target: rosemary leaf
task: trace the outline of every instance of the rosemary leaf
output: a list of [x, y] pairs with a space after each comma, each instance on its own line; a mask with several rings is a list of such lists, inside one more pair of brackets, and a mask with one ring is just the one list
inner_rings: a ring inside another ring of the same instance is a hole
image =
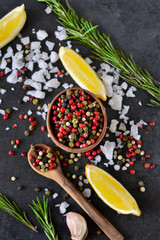
[[97, 28], [99, 26], [93, 26], [90, 20], [87, 20], [79, 17], [76, 13], [71, 7], [67, 0], [66, 0], [67, 10], [62, 5], [59, 0], [36, 0], [40, 2], [45, 2], [59, 18], [59, 22], [66, 29], [69, 36], [68, 39], [75, 39], [82, 44], [87, 46], [91, 48], [95, 56], [91, 56], [101, 61], [104, 61], [111, 65], [119, 70], [120, 77], [127, 82], [136, 87], [146, 91], [153, 96], [156, 100], [150, 99], [151, 104], [148, 104], [149, 106], [160, 107], [160, 83], [153, 79], [147, 70], [142, 69], [136, 65], [132, 57], [126, 58], [122, 51], [120, 51], [113, 46], [109, 36], [105, 34], [101, 34]]
[[6, 198], [8, 197], [6, 197], [0, 193], [0, 209], [5, 211], [7, 212], [15, 218], [24, 224], [29, 227], [33, 230], [37, 232], [38, 232], [35, 228], [30, 222], [27, 217], [25, 212], [21, 210], [18, 206], [14, 201], [12, 202], [11, 202]]
[[51, 219], [51, 215], [50, 208], [48, 206], [48, 200], [49, 199], [45, 200], [45, 196], [43, 196], [43, 204], [42, 206], [38, 197], [37, 198], [37, 202], [33, 201], [32, 200], [32, 205], [29, 205], [33, 211], [36, 216], [37, 219], [41, 226], [43, 227], [45, 235], [46, 235], [49, 240], [58, 240], [58, 236], [55, 232], [53, 224]]

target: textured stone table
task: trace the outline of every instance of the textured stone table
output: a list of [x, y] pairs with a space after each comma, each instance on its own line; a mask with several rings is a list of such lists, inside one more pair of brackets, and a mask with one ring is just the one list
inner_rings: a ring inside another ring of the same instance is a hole
[[[31, 108], [35, 113], [36, 109], [30, 102], [20, 107], [18, 105], [17, 101], [25, 95], [21, 85], [17, 84], [13, 93], [10, 89], [12, 87], [4, 81], [0, 81], [0, 85], [9, 91], [3, 97], [3, 102], [0, 107], [4, 109], [11, 106], [19, 107], [19, 109], [18, 113], [14, 112], [9, 120], [5, 121], [0, 116], [0, 147], [1, 151], [0, 170], [0, 192], [4, 194], [18, 203], [20, 207], [26, 211], [29, 217], [36, 226], [37, 223], [34, 216], [27, 205], [38, 196], [41, 200], [44, 192], [36, 193], [33, 187], [49, 188], [53, 193], [56, 192], [60, 195], [57, 199], [53, 200], [51, 195], [48, 199], [52, 210], [53, 222], [61, 240], [69, 240], [70, 236], [69, 231], [65, 223], [65, 218], [59, 213], [59, 209], [54, 206], [63, 201], [64, 191], [55, 183], [47, 179], [43, 178], [31, 170], [27, 162], [27, 159], [20, 156], [20, 152], [28, 150], [30, 143], [43, 142], [47, 144], [53, 145], [47, 134], [40, 131], [40, 126], [44, 123], [42, 119], [38, 117], [39, 125], [32, 136], [25, 138], [23, 133], [29, 125], [27, 121], [24, 125], [18, 118], [19, 112], [23, 114]], [[160, 114], [160, 110], [145, 106], [145, 103], [149, 102], [149, 95], [139, 89], [134, 99], [130, 99], [125, 103], [131, 106], [128, 116], [137, 122], [141, 119], [147, 122], [156, 121], [155, 129], [147, 135], [143, 135], [144, 148], [151, 156], [151, 162], [157, 165], [153, 171], [147, 171], [141, 162], [136, 164], [136, 175], [131, 176], [126, 172], [115, 172], [111, 167], [107, 170], [120, 181], [130, 192], [136, 199], [142, 211], [141, 217], [119, 215], [108, 207], [92, 192], [91, 202], [99, 209], [124, 236], [126, 240], [160, 240], [160, 207], [159, 203], [160, 195], [160, 185], [159, 162], [160, 150], [159, 146], [160, 136], [160, 129], [159, 124]], [[91, 19], [93, 23], [100, 25], [100, 30], [111, 35], [111, 39], [116, 46], [127, 54], [132, 54], [137, 64], [147, 69], [153, 75], [155, 79], [159, 80], [160, 72], [160, 1], [148, 0], [135, 1], [117, 0], [85, 0], [80, 1], [76, 0], [69, 0], [70, 3], [79, 15]], [[22, 32], [23, 36], [27, 36], [31, 35], [32, 29], [45, 29], [49, 34], [49, 39], [56, 42], [56, 51], [58, 51], [58, 40], [54, 38], [54, 32], [57, 27], [56, 16], [53, 14], [47, 15], [44, 10], [46, 5], [30, 0], [7, 0], [0, 2], [0, 18], [9, 11], [22, 3], [25, 3], [28, 18], [25, 26]], [[4, 212], [0, 210], [0, 240], [41, 240], [46, 239], [41, 229], [39, 234], [33, 232], [28, 228]], [[69, 211], [78, 211], [87, 219], [89, 232], [87, 240], [97, 240], [108, 239], [105, 235], [97, 236], [96, 232], [98, 228], [70, 197], [67, 201], [70, 204]], [[13, 157], [9, 157], [7, 152], [11, 149], [10, 140], [18, 137], [23, 140], [21, 146], [16, 152], [18, 153]], [[146, 193], [140, 193], [137, 182], [142, 179], [145, 183], [146, 189]], [[76, 46], [80, 49], [83, 56], [86, 57], [90, 55], [90, 50], [77, 44]], [[64, 88], [60, 88], [47, 95], [46, 102], [48, 103], [54, 96], [59, 91]], [[116, 118], [117, 115], [112, 115], [106, 103], [109, 124], [112, 118]], [[14, 122], [18, 122], [18, 126], [16, 130], [12, 129], [7, 132], [4, 128], [11, 127]], [[17, 181], [12, 183], [10, 179], [13, 176], [17, 176]], [[18, 40], [16, 38], [9, 46], [15, 46]], [[143, 103], [143, 107], [137, 106], [140, 99]], [[17, 189], [19, 185], [24, 186], [23, 190], [19, 191]], [[72, 79], [68, 76], [68, 82], [73, 83]], [[99, 67], [99, 63], [95, 62], [95, 66]], [[60, 62], [56, 65], [61, 66]], [[40, 102], [44, 104], [45, 100]], [[99, 166], [103, 167], [103, 163]]]

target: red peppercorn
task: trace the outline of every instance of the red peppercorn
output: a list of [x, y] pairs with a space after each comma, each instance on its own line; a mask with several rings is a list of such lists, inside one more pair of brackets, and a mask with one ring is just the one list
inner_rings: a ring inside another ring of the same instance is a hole
[[0, 74], [1, 77], [4, 77], [5, 73], [2, 71]]
[[84, 93], [83, 90], [80, 90], [79, 93], [81, 95], [85, 94]]
[[94, 115], [98, 115], [100, 113], [98, 111], [94, 111]]
[[88, 146], [87, 143], [83, 143], [82, 146], [84, 148]]
[[12, 128], [18, 127], [17, 126], [17, 124], [13, 124]]
[[24, 115], [22, 114], [20, 114], [19, 117], [21, 120], [24, 119]]
[[76, 147], [80, 147], [80, 142], [77, 142], [75, 143]]
[[146, 163], [144, 166], [144, 168], [148, 169], [149, 167], [150, 169], [150, 163]]
[[20, 140], [18, 139], [16, 139], [16, 144], [19, 145], [20, 144]]
[[41, 131], [43, 131], [43, 133], [46, 129], [46, 128], [43, 124], [41, 127]]
[[135, 163], [133, 161], [129, 161], [129, 165], [131, 166]]
[[154, 126], [155, 124], [155, 122], [153, 120], [151, 123], [150, 121], [150, 126]]
[[137, 149], [137, 145], [134, 144], [132, 147], [134, 150]]
[[40, 159], [37, 158], [36, 161], [37, 165], [38, 163], [39, 165]]
[[52, 119], [53, 121], [57, 121], [57, 116], [53, 116]]
[[62, 106], [62, 103], [60, 102], [58, 102], [57, 106], [60, 107]]
[[79, 130], [76, 128], [72, 128], [72, 132], [75, 133]]
[[88, 94], [86, 98], [88, 101], [90, 98], [90, 96]]
[[89, 151], [88, 150], [85, 154], [87, 157], [90, 156], [91, 152]]
[[9, 118], [9, 114], [7, 113], [5, 113], [3, 117], [4, 121], [5, 120]]
[[92, 130], [96, 130], [96, 126], [94, 124], [92, 127]]
[[60, 131], [57, 135], [58, 138], [62, 138], [63, 137], [63, 133], [61, 132]]
[[101, 149], [98, 149], [97, 152], [97, 154], [101, 154], [102, 150], [101, 152]]
[[133, 175], [135, 174], [135, 170], [129, 170], [129, 172], [132, 176]]
[[64, 108], [66, 107], [61, 107], [60, 112], [63, 113], [64, 113], [66, 109]]
[[93, 152], [92, 150], [92, 156], [96, 156], [97, 154], [98, 153], [94, 150]]
[[94, 139], [90, 139], [91, 143], [94, 144], [95, 142], [95, 140]]
[[141, 125], [137, 127], [140, 129], [142, 129], [142, 125]]
[[29, 99], [30, 102], [32, 102], [34, 98], [32, 95]]
[[85, 123], [80, 123], [79, 126], [80, 128], [84, 128], [86, 126]]
[[67, 163], [65, 162], [61, 165], [64, 167], [68, 166], [67, 165]]
[[63, 132], [64, 130], [63, 126], [62, 128], [61, 126], [59, 129], [60, 132]]
[[93, 160], [94, 158], [94, 156], [90, 156], [92, 155], [88, 156], [89, 161], [90, 160]]
[[83, 136], [82, 138], [81, 136], [79, 139], [80, 142], [83, 142], [84, 140]]
[[73, 105], [74, 100], [72, 97], [69, 101], [70, 106], [72, 103]]
[[33, 126], [37, 126], [38, 123], [36, 121], [32, 121], [34, 122], [31, 122], [32, 127]]
[[55, 161], [56, 159], [56, 157], [54, 155], [53, 157], [49, 159], [52, 161]]
[[83, 101], [85, 100], [84, 96], [80, 96], [79, 98], [82, 102]]
[[146, 158], [150, 158], [150, 154], [146, 154], [145, 156]]
[[26, 153], [25, 152], [21, 152], [21, 156], [24, 157], [26, 157]]
[[119, 138], [122, 139], [123, 139], [123, 134], [119, 134]]
[[83, 136], [85, 138], [89, 137], [88, 136], [88, 133], [84, 133]]
[[32, 163], [35, 168], [37, 165], [37, 164], [38, 163], [34, 162]]
[[60, 98], [59, 96], [58, 101], [61, 102], [62, 100], [61, 96]]
[[58, 74], [60, 76], [63, 74], [62, 71], [58, 71], [57, 75]]
[[151, 169], [155, 168], [155, 164], [153, 164], [150, 166], [150, 170]]
[[71, 106], [71, 110], [74, 111], [75, 111], [77, 107], [75, 106], [77, 105], [72, 104]]
[[23, 70], [25, 72], [29, 71], [28, 70], [28, 68], [24, 67]]
[[83, 106], [84, 105], [80, 102], [78, 102], [77, 105], [78, 108], [82, 108]]
[[14, 155], [16, 153], [14, 151], [10, 150], [9, 153], [9, 155]]
[[56, 110], [57, 108], [56, 104], [55, 106], [54, 104], [52, 107], [53, 110]]
[[74, 115], [71, 113], [72, 112], [68, 113], [68, 117], [70, 117], [70, 118]]
[[49, 165], [49, 166], [54, 167], [54, 162], [50, 162]]
[[100, 115], [96, 115], [95, 118], [97, 121], [100, 120]]
[[146, 134], [148, 134], [147, 130], [145, 133]]
[[41, 151], [45, 154], [46, 153], [46, 149], [44, 149]]
[[128, 149], [130, 153], [131, 152], [132, 153], [134, 149], [132, 148], [134, 147]]
[[93, 123], [96, 124], [97, 122], [97, 121], [94, 117], [93, 119]]
[[132, 155], [131, 153], [126, 153], [126, 158], [130, 158]]
[[131, 142], [133, 139], [133, 137], [132, 136], [128, 136], [128, 138]]
[[34, 157], [35, 156], [29, 156], [29, 160], [31, 161]]
[[79, 111], [77, 112], [76, 113], [77, 118], [79, 116], [81, 116], [81, 112]]
[[29, 117], [29, 121], [32, 122], [33, 122], [35, 118], [33, 117]]
[[139, 140], [137, 140], [137, 144], [143, 145], [141, 144], [143, 143]]
[[137, 153], [133, 152], [131, 154], [133, 157], [137, 155], [135, 154]]
[[19, 70], [17, 70], [16, 73], [19, 78], [20, 76], [21, 75]]

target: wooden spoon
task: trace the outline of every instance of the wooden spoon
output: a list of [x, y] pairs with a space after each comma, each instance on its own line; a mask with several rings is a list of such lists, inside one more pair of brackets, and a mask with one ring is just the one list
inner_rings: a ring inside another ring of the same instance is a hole
[[[57, 165], [55, 169], [47, 171], [48, 172], [42, 172], [37, 168], [33, 166], [31, 161], [29, 157], [33, 155], [33, 151], [31, 148], [28, 153], [28, 159], [29, 163], [33, 170], [45, 177], [51, 179], [55, 181], [73, 198], [79, 205], [93, 220], [101, 229], [111, 240], [123, 240], [124, 238], [112, 224], [94, 207], [81, 193], [63, 174], [59, 160], [56, 154], [53, 149], [53, 153], [56, 158], [56, 162], [55, 160], [56, 165]], [[45, 149], [52, 149], [48, 146], [44, 144], [38, 144], [34, 146], [37, 147]]]

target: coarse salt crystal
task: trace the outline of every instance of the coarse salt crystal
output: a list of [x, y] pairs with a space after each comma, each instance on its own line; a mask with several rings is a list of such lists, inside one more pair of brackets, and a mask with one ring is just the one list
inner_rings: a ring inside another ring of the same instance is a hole
[[124, 81], [121, 85], [121, 88], [125, 90], [128, 88], [128, 84], [125, 82]]
[[78, 184], [79, 187], [82, 187], [83, 185], [82, 181], [79, 181]]
[[59, 31], [55, 31], [55, 34], [56, 38], [60, 40], [61, 41], [65, 40], [68, 36], [66, 33], [66, 29], [60, 26], [58, 26], [57, 29]]
[[103, 74], [101, 77], [102, 80], [104, 84], [106, 89], [106, 93], [108, 97], [112, 97], [113, 93], [112, 82], [113, 84], [113, 76], [107, 75], [108, 74]]
[[28, 37], [24, 37], [20, 39], [21, 43], [24, 45], [26, 45], [30, 43], [30, 38]]
[[67, 47], [72, 48], [72, 46], [71, 41], [67, 41]]
[[30, 109], [27, 113], [29, 116], [32, 115], [32, 111]]
[[47, 82], [46, 81], [46, 85], [47, 87], [58, 88], [60, 85], [60, 83], [57, 78], [54, 78], [52, 79]]
[[29, 101], [29, 97], [28, 96], [24, 96], [23, 98], [23, 102], [25, 102]]
[[6, 112], [2, 109], [0, 109], [0, 114], [4, 115], [5, 113]]
[[31, 50], [38, 49], [42, 48], [41, 47], [41, 43], [37, 41], [33, 41], [33, 43], [32, 41], [30, 46]]
[[138, 133], [138, 126], [137, 125], [133, 125], [131, 126], [131, 130], [130, 134], [134, 139], [139, 140], [140, 140], [140, 136], [141, 137]]
[[31, 78], [32, 78], [33, 81], [42, 82], [46, 82], [45, 78], [44, 77], [43, 71], [41, 70], [35, 72], [34, 73]]
[[42, 99], [45, 98], [45, 92], [40, 91], [36, 91], [32, 90], [33, 91], [28, 91], [27, 94], [32, 96], [36, 98]]
[[52, 51], [55, 45], [55, 43], [47, 40], [45, 43], [49, 50], [50, 51]]
[[7, 73], [11, 72], [11, 69], [7, 67], [5, 69], [5, 74], [9, 74]]
[[128, 90], [126, 94], [127, 97], [135, 97], [135, 94], [133, 92], [137, 90], [135, 87], [131, 86]]
[[63, 214], [67, 211], [66, 210], [69, 206], [70, 205], [66, 202], [63, 202], [59, 205], [54, 205], [58, 207], [59, 207], [60, 213]]
[[111, 122], [109, 129], [112, 133], [115, 133], [117, 126], [118, 122], [119, 123], [116, 119], [112, 119]]
[[10, 128], [8, 127], [7, 127], [5, 128], [7, 132]]
[[118, 110], [118, 111], [122, 109], [122, 96], [117, 94], [118, 93], [113, 93], [113, 95], [111, 99], [109, 100], [109, 104], [113, 110]]
[[53, 194], [53, 199], [56, 199], [58, 196], [58, 194], [56, 193]]
[[7, 82], [14, 84], [17, 83], [18, 78], [16, 72], [16, 70], [12, 71], [12, 72], [7, 78]]
[[85, 58], [85, 59], [88, 64], [92, 64], [94, 62], [88, 57]]
[[114, 165], [114, 169], [117, 171], [121, 170], [120, 169], [120, 166], [118, 165]]
[[12, 107], [13, 110], [18, 111], [18, 108], [16, 107]]
[[86, 198], [90, 198], [91, 194], [91, 189], [89, 188], [85, 188], [83, 192], [82, 193]]
[[87, 179], [85, 179], [82, 181], [86, 184], [88, 184], [89, 183]]
[[45, 39], [47, 36], [48, 38], [48, 33], [44, 30], [38, 30], [36, 34], [37, 35], [37, 39], [41, 41]]
[[58, 61], [59, 59], [59, 57], [57, 53], [58, 52], [52, 51], [50, 55], [50, 59], [51, 63], [54, 63]]
[[16, 44], [16, 49], [19, 51], [23, 50], [22, 49], [22, 45], [20, 44]]
[[126, 130], [126, 125], [125, 124], [121, 122], [119, 128], [119, 130], [121, 130], [125, 132]]
[[47, 7], [45, 10], [46, 14], [50, 14], [52, 11], [50, 7]]
[[101, 149], [105, 156], [108, 160], [112, 160], [113, 156], [113, 151], [115, 147], [115, 142], [111, 142], [107, 140], [104, 145], [105, 146], [101, 145], [100, 144], [100, 149]]
[[64, 83], [62, 86], [66, 89], [74, 87], [73, 86], [73, 84]]
[[7, 90], [3, 89], [0, 89], [0, 93], [3, 94], [5, 94]]
[[142, 102], [140, 100], [138, 103], [139, 106], [142, 106]]
[[32, 81], [31, 79], [26, 79], [24, 83], [24, 84], [28, 86], [28, 85], [36, 89], [36, 90], [40, 90], [40, 92], [42, 88], [42, 84], [37, 82]]

